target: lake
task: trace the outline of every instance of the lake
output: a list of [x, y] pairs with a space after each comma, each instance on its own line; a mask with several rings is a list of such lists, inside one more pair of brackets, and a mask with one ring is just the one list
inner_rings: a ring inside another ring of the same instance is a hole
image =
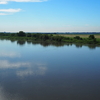
[[37, 43], [33, 43], [29, 41], [27, 42], [3, 40], [0, 40], [0, 100], [100, 100], [100, 47], [99, 47], [92, 45], [67, 44], [63, 45], [59, 44], [54, 45], [52, 44], [50, 45], [41, 43], [41, 44]]

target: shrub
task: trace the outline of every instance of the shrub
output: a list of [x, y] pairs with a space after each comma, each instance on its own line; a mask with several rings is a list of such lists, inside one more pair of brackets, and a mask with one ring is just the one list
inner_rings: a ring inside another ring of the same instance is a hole
[[90, 39], [95, 39], [95, 36], [94, 35], [90, 35], [89, 38]]
[[16, 36], [16, 33], [12, 33], [9, 35], [13, 36]]
[[16, 34], [19, 36], [26, 36], [25, 32], [21, 31], [18, 31], [20, 32]]
[[31, 33], [27, 33], [27, 37], [31, 37]]
[[74, 37], [74, 39], [81, 40], [83, 39], [79, 36], [75, 36], [77, 37]]

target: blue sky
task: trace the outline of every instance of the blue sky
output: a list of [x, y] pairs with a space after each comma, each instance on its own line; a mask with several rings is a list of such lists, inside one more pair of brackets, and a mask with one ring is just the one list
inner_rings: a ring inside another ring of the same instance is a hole
[[100, 0], [0, 0], [0, 31], [13, 32], [23, 31], [28, 32], [100, 32]]

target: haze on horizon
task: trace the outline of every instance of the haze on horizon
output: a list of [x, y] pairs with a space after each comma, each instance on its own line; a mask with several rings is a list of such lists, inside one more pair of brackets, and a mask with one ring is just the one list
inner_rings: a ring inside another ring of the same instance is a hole
[[0, 32], [5, 32], [3, 31], [10, 32], [17, 32], [23, 30], [21, 31], [30, 32], [100, 32], [100, 4], [100, 0], [0, 0]]

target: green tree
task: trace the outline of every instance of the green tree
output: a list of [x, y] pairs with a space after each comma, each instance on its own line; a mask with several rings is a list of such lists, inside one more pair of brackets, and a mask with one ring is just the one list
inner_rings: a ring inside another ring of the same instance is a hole
[[31, 37], [31, 33], [27, 33], [27, 37]]
[[77, 37], [74, 37], [74, 39], [81, 40], [83, 39], [79, 36], [75, 36]]
[[13, 36], [16, 36], [16, 33], [12, 33], [9, 35]]
[[90, 39], [95, 39], [95, 36], [94, 35], [90, 35], [89, 38]]
[[21, 31], [18, 31], [20, 32], [16, 34], [19, 36], [26, 36], [25, 32]]

